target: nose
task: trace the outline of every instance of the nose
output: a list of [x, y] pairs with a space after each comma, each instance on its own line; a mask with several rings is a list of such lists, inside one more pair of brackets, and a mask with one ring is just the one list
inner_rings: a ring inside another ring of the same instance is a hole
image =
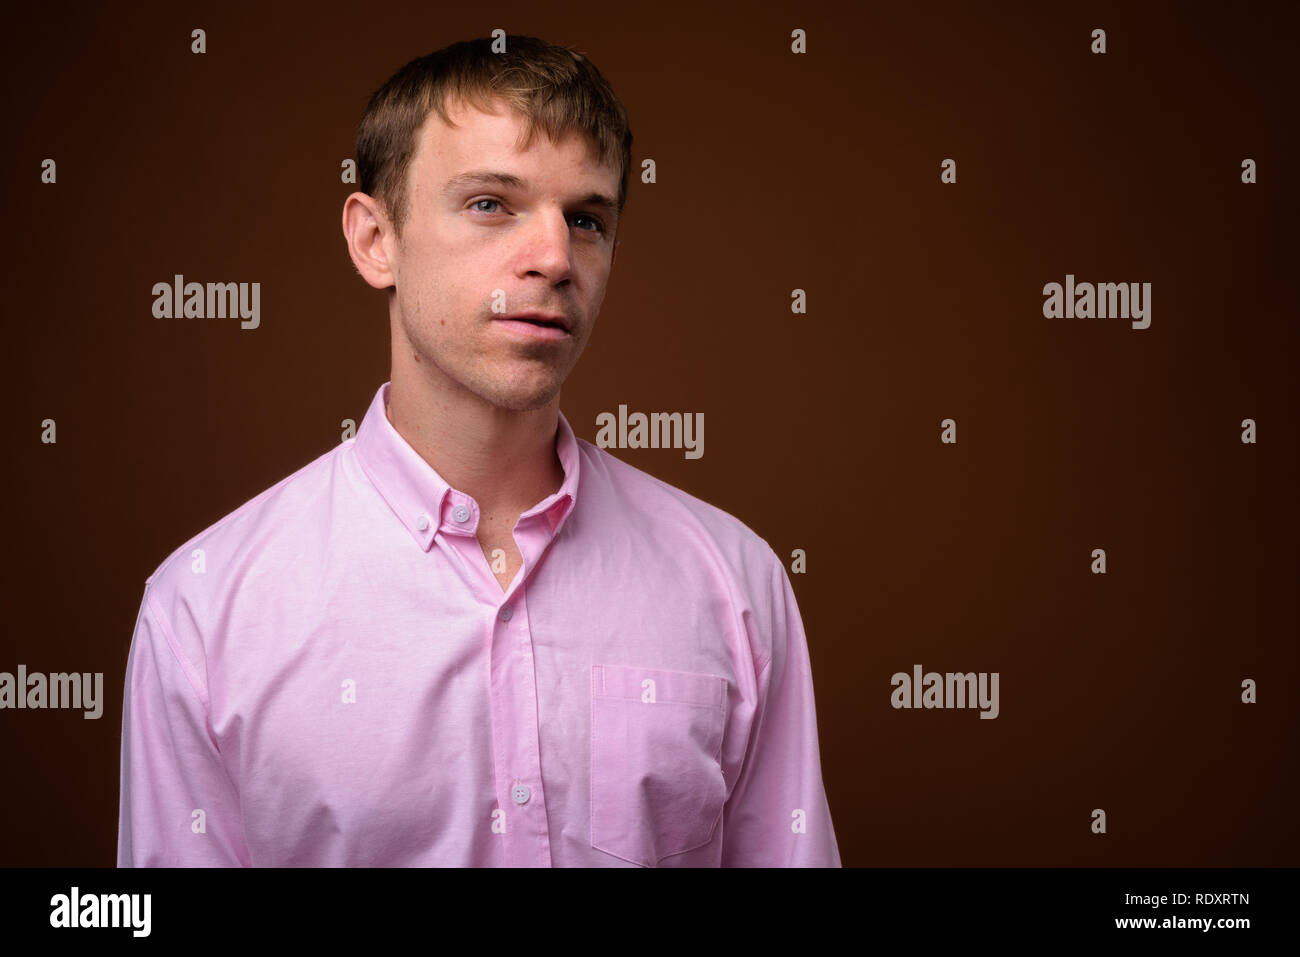
[[520, 270], [522, 274], [539, 274], [554, 284], [568, 279], [572, 268], [570, 226], [563, 211], [550, 209], [536, 215], [524, 230], [524, 245], [521, 251]]

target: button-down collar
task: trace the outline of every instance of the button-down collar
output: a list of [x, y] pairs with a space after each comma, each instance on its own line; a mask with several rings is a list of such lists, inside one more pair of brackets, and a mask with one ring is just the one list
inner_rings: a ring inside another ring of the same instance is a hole
[[[377, 391], [355, 437], [356, 452], [363, 469], [419, 546], [427, 552], [438, 533], [475, 536], [480, 516], [478, 503], [469, 495], [450, 486], [442, 477], [395, 429], [387, 415], [391, 382], [385, 382]], [[520, 515], [521, 522], [537, 514], [544, 514], [552, 534], [557, 533], [572, 509], [579, 486], [579, 456], [574, 432], [561, 411], [558, 418], [555, 448], [564, 473], [563, 483], [557, 491]]]

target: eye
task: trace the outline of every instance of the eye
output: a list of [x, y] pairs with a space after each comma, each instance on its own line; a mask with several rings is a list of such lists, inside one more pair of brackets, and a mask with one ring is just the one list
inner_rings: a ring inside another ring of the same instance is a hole
[[[604, 223], [597, 217], [587, 214], [575, 214], [574, 220], [588, 220], [592, 223], [592, 227], [583, 227], [584, 231], [588, 231], [604, 235], [606, 231]], [[492, 204], [498, 207], [502, 204], [500, 200], [491, 198], [483, 198], [471, 202], [469, 209], [473, 211], [489, 215], [496, 213], [497, 209], [483, 209], [481, 204]]]

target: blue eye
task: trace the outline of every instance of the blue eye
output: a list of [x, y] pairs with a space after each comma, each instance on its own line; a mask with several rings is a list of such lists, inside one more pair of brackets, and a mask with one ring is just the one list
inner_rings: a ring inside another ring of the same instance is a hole
[[[588, 214], [575, 214], [574, 219], [581, 219], [590, 220], [595, 228], [584, 228], [584, 231], [592, 231], [603, 235], [606, 231], [604, 224], [599, 218]], [[482, 204], [492, 204], [498, 206], [502, 205], [500, 200], [488, 198], [472, 201], [470, 209], [488, 215], [493, 214], [499, 210], [487, 210], [481, 208]]]

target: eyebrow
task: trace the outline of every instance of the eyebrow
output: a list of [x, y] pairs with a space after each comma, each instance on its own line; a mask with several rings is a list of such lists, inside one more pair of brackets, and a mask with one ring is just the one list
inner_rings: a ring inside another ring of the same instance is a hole
[[[447, 181], [442, 190], [444, 196], [483, 186], [496, 186], [509, 189], [524, 190], [528, 187], [527, 181], [513, 174], [489, 170], [477, 170], [458, 174]], [[600, 192], [593, 192], [577, 201], [581, 205], [598, 208], [603, 210], [613, 217], [618, 215], [618, 205], [614, 199]]]

